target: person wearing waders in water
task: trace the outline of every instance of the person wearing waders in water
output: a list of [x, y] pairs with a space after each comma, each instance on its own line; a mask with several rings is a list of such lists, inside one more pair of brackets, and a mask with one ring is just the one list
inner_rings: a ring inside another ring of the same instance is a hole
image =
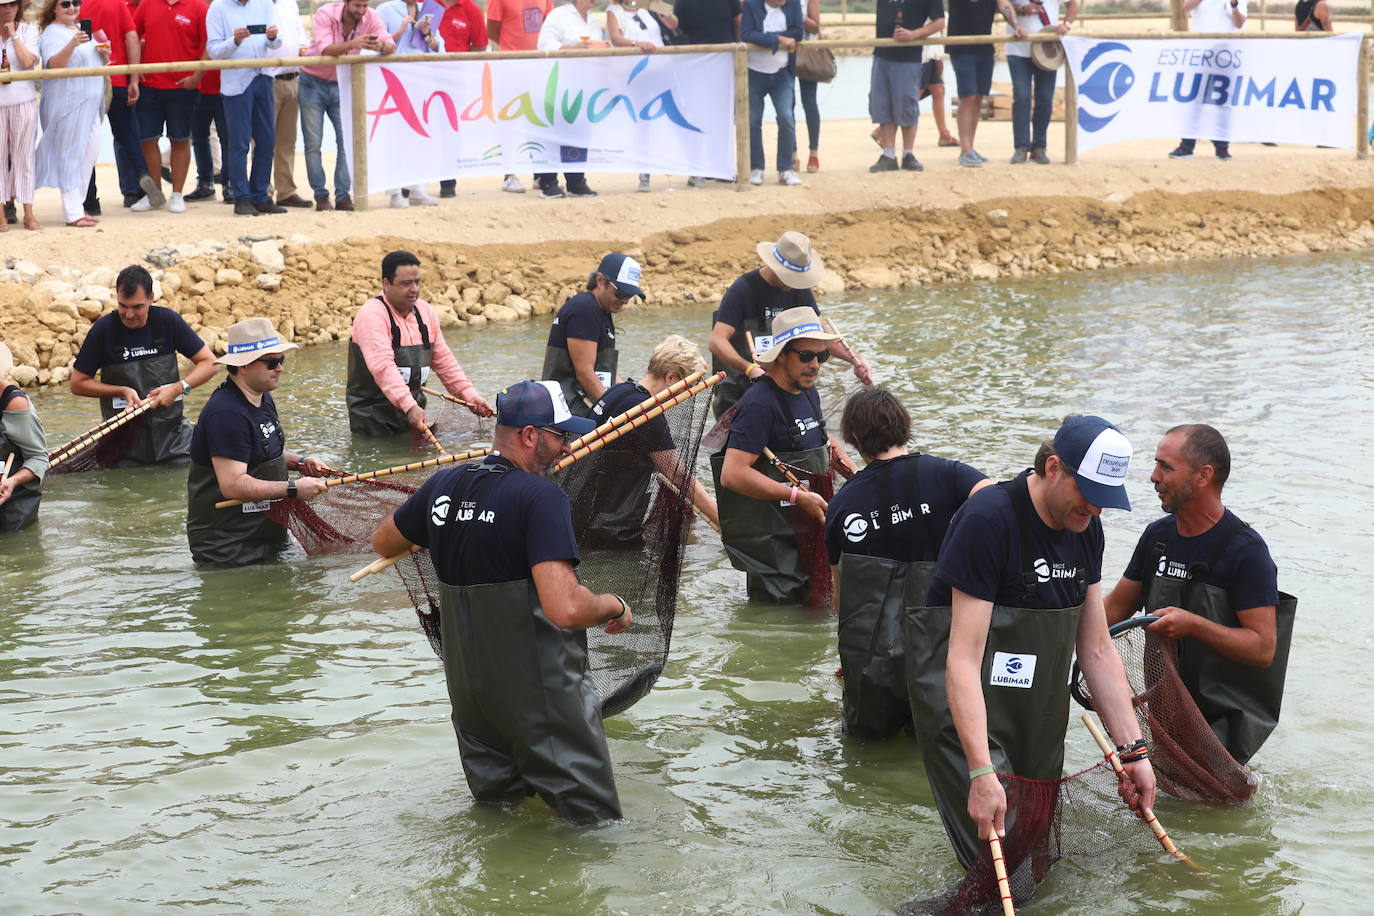
[[941, 543], [954, 512], [974, 493], [992, 484], [981, 471], [961, 462], [909, 451], [911, 415], [892, 393], [880, 387], [858, 390], [846, 401], [840, 425], [842, 439], [857, 449], [865, 465], [830, 502], [826, 515], [825, 536], [827, 554], [837, 584], [838, 640], [843, 689], [842, 724], [847, 735], [860, 738], [888, 738], [911, 723], [905, 676], [901, 620], [904, 607], [924, 605]]
[[474, 799], [480, 803], [515, 802], [536, 793], [563, 818], [578, 824], [618, 818], [622, 815], [597, 697], [588, 669], [587, 629], [603, 625], [608, 634], [624, 633], [634, 623], [631, 608], [617, 595], [593, 593], [579, 582], [575, 568], [580, 562], [568, 496], [544, 475], [567, 451], [567, 442], [596, 428], [593, 421], [573, 416], [555, 382], [522, 381], [497, 395], [494, 451], [481, 462], [437, 471], [375, 531], [372, 545], [382, 556], [394, 556], [414, 545], [428, 548], [439, 581], [440, 623], [445, 671], [462, 766]]
[[585, 418], [610, 387], [617, 383], [618, 350], [613, 316], [621, 311], [631, 298], [644, 297], [641, 287], [641, 268], [637, 261], [619, 252], [604, 256], [596, 271], [590, 275], [585, 290], [571, 297], [560, 307], [551, 326], [541, 376], [559, 384], [571, 412], [576, 416]]
[[350, 430], [357, 434], [371, 436], [395, 435], [412, 429], [418, 435], [429, 425], [425, 411], [426, 403], [425, 386], [432, 368], [449, 393], [471, 404], [470, 411], [481, 418], [494, 415], [490, 405], [481, 397], [444, 340], [436, 311], [420, 295], [422, 276], [420, 259], [409, 251], [399, 250], [385, 254], [381, 264], [381, 294], [367, 301], [354, 316], [348, 352], [346, 394]]
[[1075, 651], [1102, 718], [1116, 743], [1129, 778], [1120, 784], [1121, 797], [1138, 812], [1154, 805], [1155, 778], [1132, 706], [1130, 689], [1105, 622], [1100, 576], [1104, 539], [1100, 516], [1103, 508], [1130, 509], [1124, 483], [1133, 449], [1118, 428], [1097, 416], [1071, 416], [1038, 452], [1033, 466], [1010, 481], [977, 492], [955, 514], [943, 544], [926, 607], [909, 609], [904, 620], [913, 721], [941, 818], [959, 859], [966, 868], [986, 852], [990, 836], [1004, 836], [1009, 804], [1001, 777], [1051, 781], [1061, 777], [1069, 707], [1068, 675]]
[[1147, 526], [1120, 581], [1104, 601], [1109, 626], [1141, 610], [1160, 619], [1148, 627], [1149, 633], [1177, 640], [1179, 674], [1212, 730], [1238, 764], [1245, 765], [1278, 724], [1297, 599], [1278, 590], [1276, 566], [1262, 537], [1222, 504], [1221, 491], [1230, 474], [1231, 456], [1223, 436], [1210, 425], [1192, 424], [1171, 428], [1158, 444], [1151, 481], [1167, 516]]
[[793, 513], [803, 513], [816, 525], [824, 524], [827, 502], [820, 494], [792, 485], [763, 453], [769, 448], [779, 460], [804, 474], [828, 474], [833, 447], [840, 465], [850, 472], [857, 470], [841, 443], [826, 431], [819, 395], [815, 388], [821, 367], [830, 357], [829, 344], [838, 337], [825, 331], [814, 308], [796, 307], [781, 312], [773, 321], [771, 337], [757, 339], [759, 364], [766, 366], [765, 375], [750, 385], [738, 403], [725, 447], [711, 458], [724, 546], [734, 568], [745, 572], [749, 597], [777, 604], [803, 604], [811, 590], [810, 571], [799, 550]]
[[[153, 280], [147, 269], [133, 264], [119, 272], [115, 284], [117, 308], [93, 322], [74, 361], [69, 387], [73, 394], [100, 399], [101, 415], [105, 420], [150, 401], [156, 406], [148, 411], [135, 439], [115, 466], [129, 466], [158, 463], [185, 464], [189, 461], [191, 425], [183, 416], [184, 395], [213, 377], [218, 370], [213, 352], [179, 314], [166, 307], [153, 305]], [[190, 360], [193, 366], [184, 377], [180, 376], [177, 354]]]
[[[41, 481], [48, 468], [48, 449], [44, 427], [30, 401], [16, 385], [0, 383], [0, 465], [7, 470], [0, 482], [0, 532], [18, 531], [30, 525], [36, 518], [41, 500]], [[0, 343], [0, 377], [5, 376], [14, 366], [12, 353], [7, 345]]]

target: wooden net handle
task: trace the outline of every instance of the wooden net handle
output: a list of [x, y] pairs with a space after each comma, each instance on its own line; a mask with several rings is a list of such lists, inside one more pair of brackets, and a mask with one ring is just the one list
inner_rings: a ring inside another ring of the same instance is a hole
[[[388, 476], [394, 474], [425, 469], [485, 456], [490, 453], [489, 447], [456, 454], [446, 454], [436, 458], [414, 463], [328, 479], [324, 481], [325, 486], [329, 487]], [[248, 501], [240, 499], [230, 499], [217, 502], [214, 507], [221, 509], [242, 505]]]
[[673, 384], [620, 414], [605, 421], [592, 431], [574, 440], [568, 445], [569, 451], [574, 453], [592, 442], [605, 436], [611, 431], [643, 415], [643, 413], [667, 401], [695, 384], [704, 376], [704, 372], [698, 371]]
[[[663, 413], [714, 385], [725, 378], [726, 373], [722, 371], [651, 407], [632, 419], [581, 446], [555, 464], [552, 470], [556, 472], [564, 469], [573, 463], [591, 454]], [[591, 436], [595, 436], [598, 431], [593, 431], [569, 446], [579, 443]]]
[[49, 471], [56, 465], [68, 459], [78, 452], [93, 444], [114, 430], [151, 409], [154, 405], [149, 401], [138, 407], [127, 411], [96, 426], [92, 430], [67, 445], [64, 449], [50, 455]]
[[15, 456], [15, 452], [11, 452], [6, 458], [3, 467], [3, 471], [0, 471], [0, 480], [6, 479], [10, 476], [10, 472]]
[[447, 400], [451, 402], [471, 409], [474, 405], [470, 402], [443, 391], [441, 391], [422, 385], [421, 390], [428, 394]]
[[424, 435], [440, 454], [445, 455], [450, 454], [437, 439], [430, 428], [427, 424], [421, 423], [420, 427]]
[[367, 576], [387, 569], [409, 556], [414, 554], [425, 548], [413, 544], [408, 548], [399, 554], [387, 557], [379, 557], [364, 567], [356, 571], [349, 576], [349, 582], [357, 582]]
[[1015, 907], [1009, 884], [1001, 842], [995, 834], [988, 840], [1004, 916], [1015, 916]]

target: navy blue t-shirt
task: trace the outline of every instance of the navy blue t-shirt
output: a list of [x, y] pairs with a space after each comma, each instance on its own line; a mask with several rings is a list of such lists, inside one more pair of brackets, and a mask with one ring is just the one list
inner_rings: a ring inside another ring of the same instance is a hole
[[779, 313], [793, 307], [808, 306], [819, 311], [812, 290], [780, 289], [768, 283], [762, 276], [758, 268], [739, 276], [726, 291], [715, 314], [715, 321], [740, 329], [745, 321], [752, 319], [762, 321], [766, 333], [770, 332], [773, 318]]
[[[609, 450], [635, 451], [644, 454], [652, 452], [672, 450], [676, 447], [665, 416], [661, 413], [633, 431], [609, 443], [605, 448]], [[636, 406], [652, 396], [647, 390], [632, 380], [627, 380], [610, 387], [593, 408], [590, 419], [599, 424]]]
[[[952, 587], [970, 596], [1004, 606], [1038, 609], [1056, 609], [1079, 605], [1084, 596], [1077, 579], [1080, 565], [1086, 566], [1086, 586], [1100, 581], [1104, 539], [1100, 518], [1094, 517], [1083, 533], [1050, 529], [1030, 506], [1029, 527], [1032, 547], [1030, 556], [1023, 556], [1021, 524], [1006, 487], [992, 485], [977, 492], [955, 513], [942, 546], [927, 601], [930, 606], [950, 606]], [[1037, 578], [1036, 597], [1028, 600], [1022, 573], [1034, 573]]]
[[285, 447], [285, 438], [271, 394], [263, 393], [261, 406], [253, 406], [229, 377], [212, 394], [199, 415], [193, 432], [190, 450], [192, 462], [211, 468], [213, 455], [243, 462], [250, 468], [281, 455]]
[[[930, 20], [945, 18], [943, 0], [878, 0], [876, 10], [876, 21], [875, 38], [892, 38], [896, 27], [899, 12], [901, 16], [901, 27], [908, 30], [920, 29]], [[921, 62], [922, 58], [922, 46], [917, 45], [910, 47], [876, 48], [873, 52], [874, 56], [893, 61]]]
[[769, 376], [762, 376], [753, 382], [738, 402], [726, 447], [757, 455], [767, 446], [776, 454], [807, 450], [825, 445], [828, 440], [824, 426], [819, 396], [814, 386], [795, 394], [783, 391]]
[[559, 310], [550, 329], [547, 346], [567, 350], [567, 338], [597, 341], [597, 351], [616, 348], [613, 315], [600, 307], [591, 292], [582, 291], [567, 300]]
[[145, 327], [133, 330], [124, 327], [116, 311], [107, 313], [94, 322], [82, 344], [74, 363], [74, 369], [93, 377], [102, 366], [141, 359], [176, 352], [190, 359], [206, 345], [178, 313], [161, 306], [151, 306]]
[[[1165, 577], [1177, 579], [1191, 579], [1190, 566], [1197, 561], [1209, 565], [1201, 581], [1225, 591], [1233, 611], [1242, 611], [1265, 606], [1276, 606], [1278, 602], [1277, 571], [1264, 540], [1253, 528], [1245, 527], [1232, 535], [1235, 527], [1242, 523], [1227, 509], [1222, 520], [1200, 535], [1186, 538], [1178, 533], [1175, 517], [1170, 514], [1149, 525], [1142, 534], [1124, 574], [1130, 580], [1143, 582], [1155, 570]], [[1164, 553], [1154, 570], [1148, 568], [1156, 543], [1164, 542]], [[1224, 553], [1213, 561], [1213, 554], [1230, 538]]]
[[468, 467], [447, 468], [434, 474], [394, 512], [394, 521], [399, 532], [410, 542], [430, 549], [436, 571], [445, 583], [457, 587], [531, 579], [531, 566], [548, 561], [581, 562], [574, 536], [569, 499], [552, 480], [520, 470], [510, 460], [495, 454], [484, 459], [478, 471]]
[[825, 535], [829, 563], [838, 565], [841, 553], [879, 557], [908, 562], [935, 559], [954, 512], [967, 500], [970, 489], [986, 477], [981, 471], [960, 462], [927, 455], [907, 455], [892, 459], [874, 461], [858, 472], [832, 499], [826, 514]]
[[[993, 21], [997, 13], [997, 0], [951, 0], [948, 6], [946, 33], [951, 36], [987, 35], [991, 33]], [[950, 45], [945, 49], [951, 56], [966, 55], [990, 57], [994, 55], [994, 49], [991, 43], [985, 44]]]

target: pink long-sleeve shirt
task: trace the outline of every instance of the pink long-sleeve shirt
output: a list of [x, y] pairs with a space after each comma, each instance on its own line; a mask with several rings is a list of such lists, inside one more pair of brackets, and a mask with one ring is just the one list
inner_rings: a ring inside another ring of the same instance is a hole
[[356, 313], [352, 326], [351, 338], [360, 348], [367, 366], [378, 386], [393, 406], [404, 413], [417, 404], [396, 364], [392, 347], [391, 326], [386, 315], [389, 311], [400, 331], [400, 345], [407, 346], [423, 344], [416, 315], [424, 321], [433, 349], [430, 367], [450, 393], [469, 401], [478, 393], [442, 336], [438, 317], [432, 306], [422, 299], [417, 300], [416, 306], [404, 318], [379, 296], [365, 303]]
[[[348, 34], [344, 34], [342, 19], [345, 4], [341, 0], [320, 7], [312, 17], [312, 37], [305, 56], [319, 56], [328, 46], [370, 34], [382, 39], [382, 44], [394, 50], [394, 43], [379, 14], [373, 9], [366, 10], [355, 29]], [[324, 80], [337, 81], [336, 67], [313, 65], [300, 67], [302, 72]]]

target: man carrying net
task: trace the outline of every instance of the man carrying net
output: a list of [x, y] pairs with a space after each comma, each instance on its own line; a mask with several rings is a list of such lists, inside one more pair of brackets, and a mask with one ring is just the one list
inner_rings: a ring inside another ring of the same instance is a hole
[[912, 609], [905, 621], [912, 711], [937, 807], [962, 865], [968, 868], [987, 856], [987, 841], [994, 835], [1017, 834], [1018, 856], [1008, 840], [1007, 863], [1019, 896], [1029, 892], [1031, 856], [1043, 850], [1025, 847], [1033, 821], [1042, 835], [1052, 827], [1053, 798], [1034, 813], [1023, 809], [1018, 785], [1031, 780], [1051, 783], [1061, 778], [1068, 708], [1068, 675], [1074, 650], [1099, 702], [1098, 709], [1116, 740], [1132, 786], [1121, 783], [1122, 797], [1139, 812], [1154, 805], [1155, 780], [1131, 706], [1129, 688], [1102, 616], [1100, 572], [1104, 541], [1099, 515], [1103, 507], [1130, 509], [1124, 487], [1132, 447], [1121, 432], [1100, 417], [1073, 416], [1038, 450], [1034, 467], [1008, 482], [975, 493], [955, 514], [941, 552], [926, 608]]
[[460, 754], [469, 786], [477, 802], [511, 802], [536, 793], [565, 819], [580, 823], [621, 817], [597, 695], [588, 672], [587, 629], [603, 625], [609, 635], [627, 631], [635, 616], [617, 595], [593, 593], [579, 582], [574, 568], [580, 561], [567, 495], [543, 475], [565, 453], [568, 437], [592, 432], [595, 423], [572, 415], [557, 383], [525, 381], [498, 394], [494, 450], [482, 463], [437, 472], [378, 528], [372, 546], [385, 557], [400, 554], [416, 545], [428, 548], [438, 582], [442, 652]]

